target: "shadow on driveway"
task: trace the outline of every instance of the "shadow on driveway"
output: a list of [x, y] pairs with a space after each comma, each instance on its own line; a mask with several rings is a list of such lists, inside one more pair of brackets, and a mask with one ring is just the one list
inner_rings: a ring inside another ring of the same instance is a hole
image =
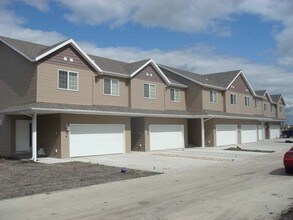
[[280, 168], [275, 170], [274, 170], [269, 173], [269, 175], [284, 176], [288, 176], [293, 174], [288, 174], [285, 172], [285, 168]]

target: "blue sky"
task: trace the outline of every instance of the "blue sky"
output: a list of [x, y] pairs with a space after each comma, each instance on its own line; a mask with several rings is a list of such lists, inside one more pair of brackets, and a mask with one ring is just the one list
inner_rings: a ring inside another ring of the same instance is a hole
[[153, 58], [156, 62], [187, 69], [199, 73], [206, 73], [223, 71], [241, 68], [250, 81], [254, 89], [268, 89], [270, 94], [283, 93], [287, 105], [286, 110], [289, 119], [289, 123], [293, 124], [293, 91], [292, 87], [293, 77], [293, 2], [289, 0], [212, 0], [208, 1], [204, 0], [162, 0], [158, 1], [152, 0], [139, 1], [131, 0], [77, 0], [73, 1], [61, 0], [0, 0], [0, 35], [49, 45], [68, 38], [73, 38], [86, 52], [102, 56], [125, 61], [134, 61], [147, 58]]

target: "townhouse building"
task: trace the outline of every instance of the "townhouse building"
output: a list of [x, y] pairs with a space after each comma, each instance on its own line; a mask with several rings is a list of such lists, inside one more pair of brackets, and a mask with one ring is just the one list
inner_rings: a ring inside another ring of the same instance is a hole
[[286, 119], [284, 111], [285, 101], [282, 95], [270, 95], [267, 90], [254, 91], [244, 73], [239, 70], [202, 75], [155, 63], [152, 59], [129, 63], [86, 54], [74, 40], [70, 39], [51, 46], [42, 45], [4, 37], [0, 38], [0, 155], [9, 156], [30, 151], [35, 161], [38, 149], [43, 148], [47, 156], [61, 158], [106, 154], [125, 153], [133, 151], [148, 151], [181, 148], [192, 146], [220, 146], [261, 141], [265, 139], [280, 137], [280, 124]]

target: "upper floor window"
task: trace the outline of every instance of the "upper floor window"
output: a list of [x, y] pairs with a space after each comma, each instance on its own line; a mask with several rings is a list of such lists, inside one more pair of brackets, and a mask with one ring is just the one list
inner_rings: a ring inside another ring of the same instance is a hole
[[248, 107], [250, 106], [250, 98], [249, 97], [245, 97], [245, 106]]
[[283, 110], [282, 106], [279, 106], [279, 112], [282, 112]]
[[210, 92], [210, 102], [213, 103], [217, 103], [217, 92], [213, 90], [211, 91]]
[[267, 104], [264, 104], [264, 110], [266, 113], [268, 109], [267, 108]]
[[176, 102], [180, 102], [180, 90], [178, 89], [170, 89], [170, 97], [171, 101]]
[[61, 70], [59, 70], [58, 77], [58, 88], [61, 89], [69, 90], [78, 91], [78, 73], [76, 72]]
[[274, 107], [275, 106], [271, 105], [271, 112], [274, 112]]
[[145, 98], [156, 99], [156, 85], [152, 84], [146, 84], [145, 82], [144, 87], [144, 96]]
[[259, 109], [260, 105], [260, 101], [257, 99], [255, 99], [255, 108]]
[[236, 105], [237, 101], [237, 98], [235, 94], [230, 94], [230, 101], [231, 105]]
[[104, 94], [108, 95], [119, 96], [119, 80], [115, 79], [112, 79], [104, 78]]

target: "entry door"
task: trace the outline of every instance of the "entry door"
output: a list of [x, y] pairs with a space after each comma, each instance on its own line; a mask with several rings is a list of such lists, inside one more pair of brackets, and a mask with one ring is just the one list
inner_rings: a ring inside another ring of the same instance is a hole
[[16, 120], [16, 152], [26, 152], [30, 151], [31, 147], [31, 121], [29, 120]]

